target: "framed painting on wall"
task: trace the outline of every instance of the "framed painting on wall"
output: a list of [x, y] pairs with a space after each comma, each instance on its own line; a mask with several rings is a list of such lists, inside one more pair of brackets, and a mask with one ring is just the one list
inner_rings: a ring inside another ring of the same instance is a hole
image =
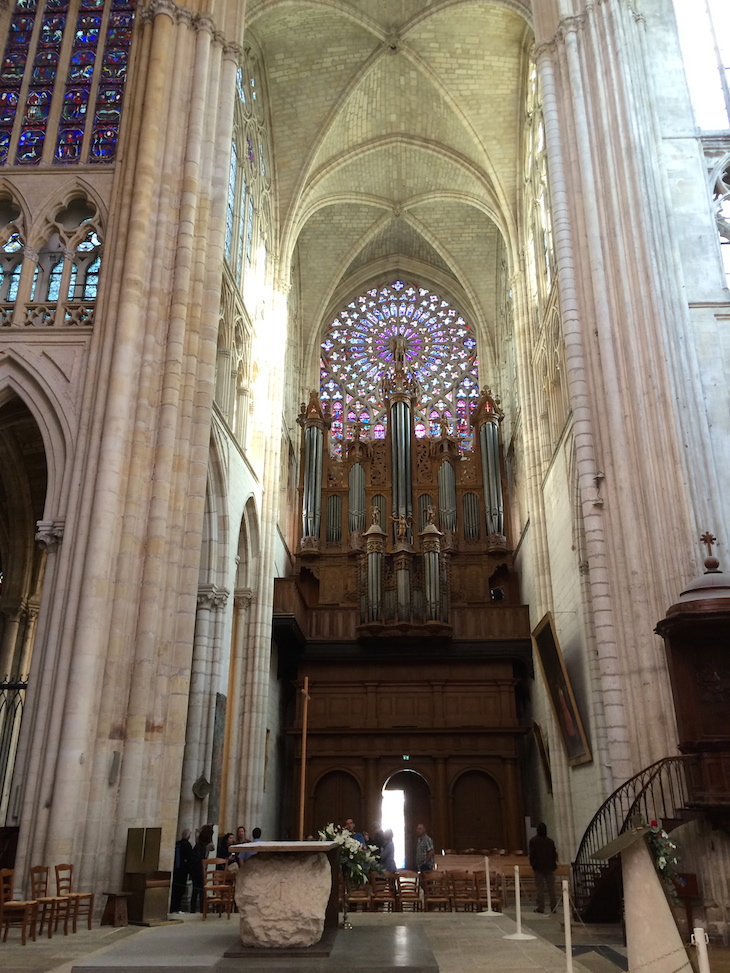
[[572, 766], [590, 762], [592, 757], [565, 665], [555, 629], [552, 613], [547, 612], [532, 633], [533, 642], [555, 718], [559, 728], [568, 759], [568, 763]]
[[551, 766], [549, 753], [542, 729], [538, 723], [533, 720], [532, 727], [533, 737], [536, 745], [544, 775], [548, 794], [553, 794]]

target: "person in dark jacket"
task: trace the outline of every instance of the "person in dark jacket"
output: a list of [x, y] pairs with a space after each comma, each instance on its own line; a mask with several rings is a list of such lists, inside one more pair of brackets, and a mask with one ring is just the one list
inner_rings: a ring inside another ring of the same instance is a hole
[[545, 824], [541, 822], [537, 826], [536, 835], [531, 838], [529, 844], [529, 861], [534, 873], [536, 890], [537, 906], [535, 912], [540, 913], [544, 912], [545, 891], [547, 890], [551, 912], [555, 910], [556, 906], [555, 877], [558, 861], [557, 849], [552, 839], [547, 836], [547, 829]]
[[207, 824], [200, 829], [196, 843], [193, 848], [191, 858], [191, 875], [193, 888], [191, 897], [190, 908], [191, 913], [197, 912], [199, 906], [202, 910], [203, 889], [205, 876], [203, 863], [213, 848], [213, 825]]
[[190, 829], [184, 829], [179, 840], [176, 842], [174, 864], [172, 880], [172, 888], [170, 909], [171, 913], [177, 914], [181, 912], [182, 901], [186, 888], [189, 875], [193, 849], [189, 839], [191, 834]]

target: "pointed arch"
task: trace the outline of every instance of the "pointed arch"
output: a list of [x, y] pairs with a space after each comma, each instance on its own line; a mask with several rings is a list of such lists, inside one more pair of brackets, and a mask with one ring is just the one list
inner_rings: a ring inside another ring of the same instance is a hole
[[35, 419], [42, 437], [48, 466], [48, 484], [43, 519], [50, 520], [64, 513], [69, 485], [70, 473], [68, 459], [73, 454], [74, 436], [62, 405], [40, 372], [36, 371], [11, 348], [0, 359], [0, 405], [4, 404], [11, 395], [16, 395], [27, 407]]

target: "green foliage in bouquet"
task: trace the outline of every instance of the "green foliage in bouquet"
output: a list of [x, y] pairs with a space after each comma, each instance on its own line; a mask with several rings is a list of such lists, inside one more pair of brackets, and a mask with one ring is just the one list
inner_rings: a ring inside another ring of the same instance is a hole
[[656, 821], [652, 821], [646, 837], [654, 862], [657, 872], [671, 894], [677, 894], [673, 883], [677, 878], [677, 867], [679, 863], [676, 853], [677, 846], [669, 837], [668, 833], [658, 825]]
[[375, 856], [377, 849], [374, 845], [363, 845], [355, 839], [349, 830], [330, 823], [318, 831], [320, 840], [334, 842], [339, 846], [339, 853], [340, 867], [346, 882], [353, 886], [365, 884], [369, 879], [369, 872], [373, 870], [383, 872], [381, 864]]

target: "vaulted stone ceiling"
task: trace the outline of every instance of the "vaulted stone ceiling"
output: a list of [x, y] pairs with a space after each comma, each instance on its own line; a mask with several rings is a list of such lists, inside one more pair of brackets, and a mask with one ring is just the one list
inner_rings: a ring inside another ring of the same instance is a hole
[[315, 353], [321, 329], [336, 305], [375, 277], [391, 271], [413, 274], [449, 293], [471, 319], [480, 338], [482, 360], [488, 356], [496, 314], [496, 285], [500, 233], [510, 254], [516, 254], [528, 50], [532, 40], [525, 0], [248, 0], [248, 32], [263, 54], [271, 113], [280, 245], [284, 260], [298, 261], [302, 292], [300, 316], [304, 346]]

